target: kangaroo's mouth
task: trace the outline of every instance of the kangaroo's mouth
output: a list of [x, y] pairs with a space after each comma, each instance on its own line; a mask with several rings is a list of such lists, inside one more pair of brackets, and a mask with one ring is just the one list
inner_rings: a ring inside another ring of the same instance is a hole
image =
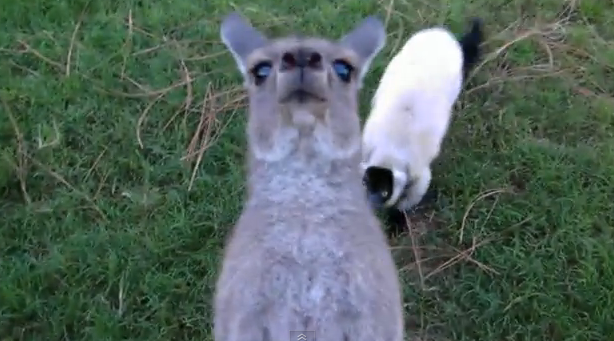
[[298, 89], [288, 92], [281, 100], [282, 103], [286, 103], [294, 101], [300, 103], [305, 103], [310, 101], [323, 102], [325, 101], [325, 99], [312, 91], [302, 88], [298, 88]]

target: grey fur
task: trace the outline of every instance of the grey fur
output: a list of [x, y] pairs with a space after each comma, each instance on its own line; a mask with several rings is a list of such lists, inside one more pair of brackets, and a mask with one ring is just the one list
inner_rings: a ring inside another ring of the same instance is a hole
[[[385, 44], [385, 32], [380, 20], [370, 17], [337, 42], [321, 38], [290, 37], [268, 39], [236, 14], [231, 14], [222, 23], [222, 39], [235, 58], [239, 70], [243, 73], [249, 98], [248, 136], [249, 154], [248, 197], [240, 217], [225, 248], [224, 259], [214, 298], [214, 333], [216, 341], [289, 341], [291, 331], [315, 331], [317, 341], [403, 341], [403, 325], [402, 302], [397, 271], [380, 224], [369, 205], [362, 185], [359, 164], [360, 156], [360, 130], [358, 112], [358, 93], [361, 81], [372, 59]], [[302, 70], [313, 94], [324, 97], [320, 100], [282, 102], [280, 94], [287, 94], [284, 85], [293, 74], [281, 71], [277, 64], [284, 52], [301, 50], [317, 51], [321, 54], [324, 67]], [[356, 75], [350, 83], [342, 83], [332, 71], [331, 62], [343, 57], [357, 68]], [[250, 70], [262, 60], [273, 61], [273, 71], [264, 83], [256, 85]], [[262, 37], [258, 44], [253, 37]]]

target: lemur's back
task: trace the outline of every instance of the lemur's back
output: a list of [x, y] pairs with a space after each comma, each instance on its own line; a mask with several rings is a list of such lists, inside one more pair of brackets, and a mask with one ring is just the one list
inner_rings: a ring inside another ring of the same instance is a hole
[[[422, 30], [410, 37], [406, 43], [390, 62], [380, 80], [373, 102], [374, 110], [383, 105], [382, 112], [390, 112], [387, 107], [396, 106], [406, 106], [411, 109], [412, 105], [417, 107], [412, 110], [417, 114], [405, 117], [406, 121], [415, 117], [416, 121], [422, 121], [420, 117], [415, 116], [423, 112], [430, 115], [437, 112], [437, 107], [442, 107], [442, 115], [448, 116], [444, 109], [453, 105], [461, 89], [463, 70], [463, 55], [461, 46], [455, 37], [448, 31], [442, 28], [436, 27]], [[428, 110], [420, 111], [422, 103]], [[409, 124], [421, 123], [419, 122], [405, 122]]]
[[[372, 101], [372, 108], [365, 125], [363, 134], [365, 146], [377, 145], [383, 147], [389, 144], [391, 149], [399, 149], [399, 153], [409, 153], [413, 157], [403, 156], [418, 162], [419, 156], [426, 155], [424, 163], [430, 162], [430, 153], [425, 153], [431, 146], [435, 152], [447, 130], [452, 107], [460, 92], [463, 72], [463, 57], [461, 45], [451, 33], [443, 28], [436, 27], [422, 30], [412, 35], [398, 53], [392, 58], [380, 80], [378, 87]], [[409, 150], [402, 152], [403, 147]]]
[[269, 40], [236, 15], [230, 15], [222, 25], [222, 38], [232, 53], [245, 79], [249, 93], [250, 109], [248, 124], [250, 156], [248, 199], [226, 247], [222, 269], [216, 287], [214, 332], [216, 341], [263, 340], [288, 340], [291, 331], [315, 331], [318, 341], [403, 340], [402, 302], [396, 269], [380, 224], [367, 203], [358, 167], [360, 156], [360, 127], [357, 111], [360, 82], [372, 58], [382, 48], [385, 35], [382, 23], [374, 18], [367, 19], [338, 42], [317, 38], [291, 37]]
[[438, 27], [434, 27], [421, 30], [410, 37], [406, 43], [393, 59], [390, 63], [390, 68], [409, 77], [407, 84], [413, 84], [417, 90], [420, 86], [438, 86], [453, 79], [459, 78], [458, 73], [462, 75], [463, 59], [462, 47], [454, 35], [446, 29]]

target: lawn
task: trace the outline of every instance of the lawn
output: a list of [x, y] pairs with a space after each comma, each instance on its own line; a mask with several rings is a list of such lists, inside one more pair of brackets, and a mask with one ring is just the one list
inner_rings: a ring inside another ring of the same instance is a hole
[[377, 13], [387, 22], [388, 44], [375, 61], [362, 94], [363, 112], [388, 59], [414, 30], [443, 23], [460, 35], [473, 15], [483, 18], [486, 30], [485, 57], [462, 94], [444, 149], [433, 171], [438, 200], [410, 217], [409, 232], [391, 240], [404, 285], [408, 335], [418, 340], [608, 340], [614, 335], [614, 23], [614, 2], [603, 0], [472, 0], [464, 1], [442, 0], [317, 0], [284, 5], [279, 1], [200, 1], [178, 0], [132, 1], [40, 0], [25, 3], [2, 1], [0, 47], [0, 341], [96, 340], [211, 340], [211, 299], [224, 241], [240, 211], [244, 194], [245, 111], [239, 73], [218, 38], [220, 18], [235, 7], [265, 32], [280, 34], [295, 31], [337, 37], [367, 14]]

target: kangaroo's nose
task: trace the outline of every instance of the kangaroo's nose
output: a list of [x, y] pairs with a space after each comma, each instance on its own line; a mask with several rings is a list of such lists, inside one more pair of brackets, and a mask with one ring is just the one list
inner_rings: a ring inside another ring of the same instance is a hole
[[303, 48], [300, 48], [295, 51], [291, 51], [283, 53], [282, 57], [281, 66], [281, 70], [290, 70], [296, 67], [305, 68], [309, 68], [318, 69], [322, 68], [322, 57], [320, 53]]

